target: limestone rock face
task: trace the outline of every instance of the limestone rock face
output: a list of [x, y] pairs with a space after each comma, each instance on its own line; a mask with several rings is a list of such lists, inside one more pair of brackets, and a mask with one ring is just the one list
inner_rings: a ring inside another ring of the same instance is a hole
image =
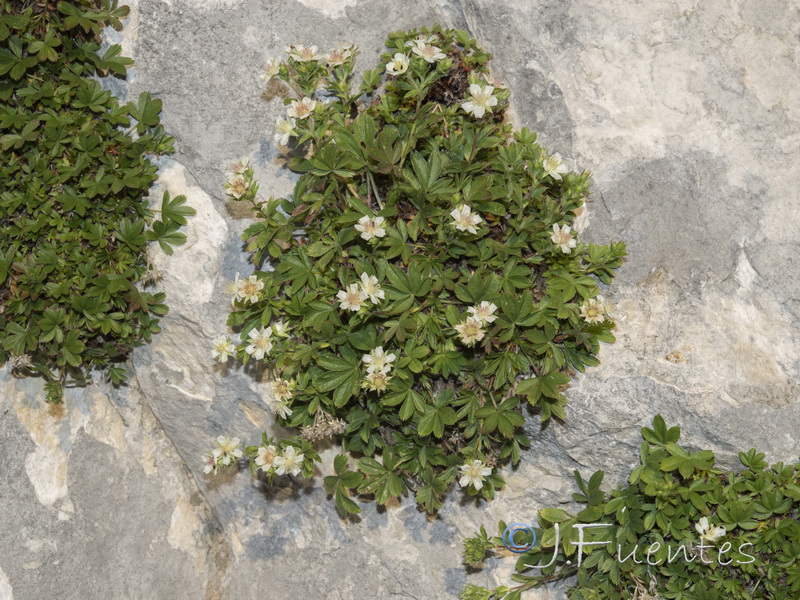
[[[536, 509], [570, 500], [573, 469], [606, 471], [606, 486], [618, 484], [637, 459], [640, 429], [658, 413], [683, 428], [686, 445], [712, 448], [724, 466], [735, 466], [736, 450], [758, 447], [772, 460], [797, 461], [799, 442], [800, 279], [793, 276], [800, 262], [800, 203], [795, 179], [800, 133], [799, 11], [782, 2], [659, 0], [634, 5], [624, 0], [298, 0], [131, 0], [132, 13], [119, 40], [136, 63], [125, 82], [106, 82], [117, 95], [134, 97], [146, 89], [163, 100], [163, 123], [176, 139], [177, 154], [161, 163], [160, 187], [186, 197], [198, 213], [187, 228], [188, 242], [169, 259], [155, 257], [170, 308], [160, 335], [132, 356], [130, 386], [117, 390], [101, 384], [69, 391], [63, 408], [46, 406], [40, 380], [15, 379], [7, 370], [0, 371], [0, 599], [247, 598], [454, 598], [467, 580], [486, 585], [509, 583], [510, 560], [468, 576], [460, 564], [461, 543], [482, 524], [533, 519]], [[602, 349], [601, 363], [570, 388], [567, 423], [528, 426], [534, 443], [518, 470], [506, 473], [508, 486], [492, 504], [471, 504], [454, 494], [437, 519], [429, 520], [409, 502], [379, 510], [366, 504], [359, 523], [342, 523], [318, 482], [262, 489], [245, 473], [206, 477], [200, 458], [218, 434], [237, 435], [249, 444], [275, 425], [263, 402], [264, 384], [246, 369], [214, 366], [210, 354], [211, 339], [225, 331], [228, 281], [253, 270], [239, 238], [248, 218], [225, 206], [224, 169], [240, 156], [250, 157], [266, 195], [290, 194], [294, 180], [272, 142], [274, 120], [284, 112], [280, 94], [266, 93], [258, 75], [263, 64], [293, 42], [329, 48], [344, 40], [358, 44], [362, 68], [375, 62], [387, 32], [435, 23], [467, 29], [494, 54], [493, 69], [511, 87], [514, 124], [536, 130], [545, 146], [595, 175], [588, 233], [590, 241], [627, 240], [631, 256], [607, 294], [616, 305], [617, 343]], [[528, 593], [530, 599], [564, 598], [562, 588]]]

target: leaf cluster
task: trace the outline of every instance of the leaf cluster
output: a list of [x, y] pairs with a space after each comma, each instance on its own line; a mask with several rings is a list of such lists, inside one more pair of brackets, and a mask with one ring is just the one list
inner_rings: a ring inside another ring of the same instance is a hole
[[[513, 578], [518, 587], [489, 590], [470, 584], [461, 598], [518, 599], [523, 591], [577, 575], [577, 584], [566, 593], [571, 600], [649, 598], [685, 600], [740, 600], [797, 598], [800, 594], [800, 463], [767, 465], [762, 454], [753, 449], [738, 454], [743, 468], [740, 472], [724, 472], [714, 467], [714, 455], [710, 450], [692, 451], [679, 446], [680, 428], [667, 426], [661, 416], [656, 416], [652, 428], [643, 428], [639, 465], [631, 472], [627, 485], [606, 493], [600, 489], [603, 473], [599, 470], [586, 482], [576, 470], [575, 475], [579, 491], [572, 498], [586, 507], [575, 515], [553, 508], [540, 510], [533, 528], [537, 535], [537, 544], [518, 557]], [[473, 564], [496, 548], [502, 548], [506, 523], [499, 523], [500, 536], [489, 539], [484, 528], [465, 544], [464, 563]], [[580, 567], [576, 567], [577, 524], [598, 523], [606, 526], [584, 530], [585, 541], [610, 541], [609, 545], [585, 546]], [[715, 540], [701, 538], [703, 518], [710, 528], [721, 528]], [[534, 571], [529, 565], [546, 565], [552, 561], [552, 566]], [[516, 543], [525, 545], [522, 533], [515, 538]]]
[[145, 292], [142, 286], [150, 276], [146, 251], [149, 243], [155, 241], [167, 252], [186, 239], [178, 230], [195, 211], [183, 206], [185, 198], [164, 196], [160, 212], [149, 209], [146, 195], [158, 175], [149, 157], [171, 152], [173, 141], [159, 124], [161, 102], [144, 92], [135, 103], [121, 104], [97, 82], [97, 75], [123, 75], [132, 61], [120, 55], [120, 46], [113, 45], [100, 55], [100, 31], [108, 25], [118, 29], [129, 8], [118, 6], [116, 0], [83, 0], [56, 4], [0, 1], [0, 281], [0, 365], [10, 360], [16, 371], [45, 377], [48, 401], [61, 402], [63, 386], [86, 384], [91, 368], [101, 368], [115, 385], [126, 380], [120, 364], [132, 349], [159, 331], [158, 317], [166, 312], [163, 293]]

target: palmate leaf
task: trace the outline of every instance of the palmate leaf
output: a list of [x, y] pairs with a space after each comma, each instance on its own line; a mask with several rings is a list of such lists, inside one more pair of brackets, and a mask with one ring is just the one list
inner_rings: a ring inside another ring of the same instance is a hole
[[137, 126], [137, 130], [140, 134], [145, 132], [148, 127], [154, 127], [158, 124], [160, 115], [162, 108], [162, 101], [159, 99], [153, 99], [152, 95], [148, 92], [144, 92], [140, 94], [137, 104], [129, 103], [127, 107], [130, 115], [138, 122]]
[[185, 205], [187, 198], [182, 194], [170, 199], [169, 191], [165, 191], [163, 195], [160, 212], [162, 220], [167, 221], [171, 221], [179, 225], [183, 226], [187, 225], [187, 217], [195, 216], [197, 211], [193, 208]]

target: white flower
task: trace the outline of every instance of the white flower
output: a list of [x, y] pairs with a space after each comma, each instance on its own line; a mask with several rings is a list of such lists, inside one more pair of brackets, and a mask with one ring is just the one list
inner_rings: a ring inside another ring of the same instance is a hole
[[396, 76], [405, 73], [409, 66], [409, 58], [405, 54], [399, 53], [395, 53], [393, 59], [387, 63], [386, 68], [387, 74]]
[[471, 207], [467, 205], [461, 205], [451, 211], [450, 215], [453, 220], [452, 224], [460, 231], [467, 231], [472, 234], [476, 234], [477, 232], [476, 225], [479, 225], [483, 220], [479, 215], [471, 213]]
[[547, 174], [551, 176], [553, 179], [560, 180], [562, 179], [561, 175], [568, 172], [568, 168], [562, 164], [562, 157], [558, 152], [544, 160], [543, 167]]
[[281, 320], [272, 325], [273, 330], [276, 336], [283, 337], [288, 337], [287, 325]]
[[277, 58], [273, 58], [268, 61], [264, 66], [260, 77], [266, 84], [274, 77], [279, 73], [281, 62]]
[[497, 97], [493, 96], [494, 87], [489, 85], [481, 87], [479, 84], [470, 84], [469, 89], [471, 95], [467, 101], [462, 103], [462, 108], [467, 112], [478, 118], [482, 118], [486, 111], [492, 112], [491, 107], [496, 106], [498, 102]]
[[726, 535], [726, 530], [724, 526], [712, 527], [709, 523], [707, 517], [702, 517], [699, 522], [695, 526], [696, 531], [700, 534], [700, 538], [710, 542], [714, 542]]
[[378, 346], [369, 353], [362, 356], [362, 361], [368, 365], [367, 370], [368, 373], [382, 372], [387, 373], [391, 368], [391, 364], [396, 358], [395, 353], [385, 354], [382, 346]]
[[293, 396], [292, 389], [294, 386], [293, 381], [278, 378], [270, 384], [273, 397], [278, 401], [290, 400]]
[[368, 241], [374, 237], [377, 238], [381, 238], [385, 236], [386, 232], [382, 225], [384, 221], [384, 218], [379, 216], [375, 217], [364, 216], [359, 219], [357, 224], [355, 225], [355, 229], [361, 233], [361, 238]]
[[219, 451], [215, 449], [213, 452], [204, 454], [202, 457], [204, 465], [204, 473], [207, 474], [211, 473], [216, 474], [218, 470], [218, 465]]
[[276, 467], [275, 472], [279, 475], [283, 475], [287, 472], [296, 477], [300, 472], [303, 464], [304, 457], [303, 453], [297, 454], [295, 446], [288, 446], [281, 455], [275, 456], [273, 464]]
[[228, 194], [234, 198], [239, 199], [246, 193], [249, 187], [249, 184], [246, 177], [240, 173], [234, 173], [229, 175], [228, 179], [225, 185]]
[[221, 363], [227, 362], [229, 355], [235, 354], [236, 347], [227, 336], [219, 336], [213, 340], [212, 357], [216, 359]]
[[273, 346], [271, 339], [272, 329], [268, 327], [265, 327], [260, 330], [256, 328], [252, 329], [249, 333], [250, 344], [245, 349], [246, 354], [253, 356], [257, 360], [261, 360], [270, 353]]
[[588, 210], [585, 205], [581, 208], [576, 210], [576, 216], [573, 220], [572, 227], [577, 234], [581, 234], [589, 226], [589, 222]]
[[457, 332], [462, 343], [469, 346], [483, 339], [485, 333], [481, 327], [481, 322], [472, 317], [468, 317], [465, 321], [454, 326], [454, 328]]
[[559, 228], [558, 224], [553, 224], [553, 233], [551, 239], [555, 245], [559, 247], [564, 253], [569, 254], [572, 248], [576, 248], [576, 241], [570, 233], [570, 227], [565, 224]]
[[504, 82], [500, 80], [494, 76], [487, 73], [484, 73], [482, 77], [486, 83], [490, 85], [496, 89], [506, 89], [507, 87]]
[[491, 475], [492, 469], [484, 465], [482, 461], [475, 459], [471, 464], [467, 463], [461, 466], [460, 468], [462, 476], [458, 483], [463, 487], [467, 487], [471, 484], [476, 490], [480, 490], [483, 486], [483, 482], [487, 476]]
[[261, 446], [258, 450], [257, 456], [255, 459], [255, 464], [265, 472], [272, 466], [277, 455], [277, 448], [273, 445], [269, 445], [265, 447]]
[[344, 290], [340, 290], [337, 294], [337, 298], [340, 303], [340, 308], [357, 312], [368, 297], [367, 293], [362, 289], [358, 283], [352, 283]]
[[605, 300], [602, 295], [599, 295], [595, 298], [589, 299], [585, 304], [580, 307], [581, 315], [587, 323], [599, 323], [605, 320], [606, 311]]
[[468, 312], [472, 313], [472, 317], [482, 325], [487, 323], [491, 323], [497, 318], [494, 314], [498, 307], [493, 303], [482, 301], [479, 305], [468, 308]]
[[260, 291], [264, 289], [265, 284], [256, 275], [252, 275], [243, 280], [239, 280], [237, 273], [236, 288], [236, 299], [239, 299], [253, 303], [258, 301]]
[[232, 174], [239, 175], [244, 174], [249, 167], [249, 159], [244, 157], [239, 159], [235, 162], [230, 167]]
[[214, 452], [218, 452], [218, 462], [227, 467], [235, 459], [241, 458], [243, 454], [242, 450], [239, 447], [241, 443], [239, 439], [221, 435], [216, 438], [217, 447]]
[[377, 277], [367, 275], [367, 273], [362, 273], [360, 278], [361, 280], [361, 288], [373, 304], [379, 304], [381, 299], [385, 299], [385, 294], [379, 284]]
[[362, 387], [374, 391], [380, 392], [385, 390], [391, 378], [386, 371], [375, 371], [367, 374], [363, 383], [362, 381]]
[[351, 55], [353, 46], [348, 44], [344, 45], [341, 45], [336, 49], [328, 53], [324, 58], [329, 66], [338, 66], [343, 64]]
[[412, 52], [422, 58], [429, 63], [433, 63], [439, 60], [446, 58], [446, 56], [439, 47], [423, 42], [417, 42], [412, 48]]
[[296, 45], [292, 44], [284, 52], [288, 54], [290, 58], [300, 62], [319, 61], [323, 56], [317, 54], [318, 48], [313, 45], [308, 47], [301, 45]]
[[293, 410], [291, 409], [287, 400], [278, 400], [280, 401], [275, 401], [270, 404], [270, 407], [274, 413], [280, 416], [281, 418], [286, 419], [293, 414]]
[[274, 135], [274, 142], [278, 145], [286, 146], [288, 144], [290, 137], [298, 135], [295, 130], [296, 122], [295, 118], [284, 119], [286, 118], [279, 117], [276, 121], [276, 132]]
[[300, 100], [295, 100], [291, 102], [290, 107], [287, 111], [287, 115], [292, 118], [303, 120], [312, 114], [316, 107], [317, 102], [308, 97], [305, 97]]

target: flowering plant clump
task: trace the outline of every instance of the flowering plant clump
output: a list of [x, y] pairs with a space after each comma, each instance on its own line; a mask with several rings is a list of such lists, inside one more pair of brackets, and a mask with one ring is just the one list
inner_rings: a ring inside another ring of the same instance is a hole
[[507, 556], [510, 550], [518, 555], [513, 587], [501, 586], [491, 590], [469, 583], [462, 592], [461, 600], [520, 600], [524, 591], [557, 580], [578, 576], [575, 586], [566, 593], [571, 600], [646, 600], [669, 599], [702, 600], [787, 600], [800, 597], [800, 462], [790, 466], [779, 463], [769, 468], [762, 454], [753, 449], [738, 454], [744, 471], [726, 473], [714, 467], [714, 454], [709, 450], [693, 452], [679, 446], [680, 428], [667, 426], [661, 415], [654, 418], [653, 427], [642, 429], [641, 464], [630, 473], [629, 485], [605, 494], [600, 488], [604, 472], [595, 472], [587, 482], [575, 471], [579, 491], [572, 498], [586, 507], [575, 515], [554, 507], [538, 511], [538, 523], [508, 525], [501, 521], [498, 536], [490, 538], [482, 526], [478, 535], [464, 542], [464, 563], [474, 566], [496, 550]]
[[[522, 430], [527, 412], [537, 412], [542, 421], [566, 418], [564, 388], [576, 372], [596, 364], [600, 341], [613, 342], [613, 324], [599, 295], [598, 282], [609, 284], [625, 253], [625, 244], [597, 245], [580, 242], [578, 228], [585, 228], [588, 174], [569, 172], [558, 157], [541, 148], [530, 130], [515, 131], [504, 120], [510, 92], [489, 75], [487, 55], [466, 32], [438, 28], [390, 34], [378, 68], [366, 71], [357, 90], [351, 85], [357, 49], [349, 45], [324, 55], [316, 47], [290, 46], [285, 61], [270, 61], [263, 79], [281, 79], [297, 96], [286, 100], [287, 114], [278, 120], [275, 142], [297, 147], [289, 166], [301, 175], [291, 198], [260, 198], [251, 165], [241, 161], [229, 176], [228, 196], [251, 204], [256, 220], [244, 233], [256, 267], [254, 274], [235, 283], [229, 325], [238, 332], [238, 342], [222, 337], [214, 343], [213, 356], [220, 360], [261, 361], [276, 382], [292, 382], [268, 400], [281, 426], [300, 428], [305, 439], [320, 439], [322, 430], [359, 457], [352, 472], [344, 455], [335, 464], [336, 475], [325, 483], [342, 513], [360, 510], [349, 494], [373, 495], [380, 504], [411, 491], [428, 512], [440, 508], [445, 491], [457, 483], [469, 494], [489, 499], [503, 483], [498, 466], [518, 462], [529, 440]], [[246, 451], [252, 459], [264, 447]]]

